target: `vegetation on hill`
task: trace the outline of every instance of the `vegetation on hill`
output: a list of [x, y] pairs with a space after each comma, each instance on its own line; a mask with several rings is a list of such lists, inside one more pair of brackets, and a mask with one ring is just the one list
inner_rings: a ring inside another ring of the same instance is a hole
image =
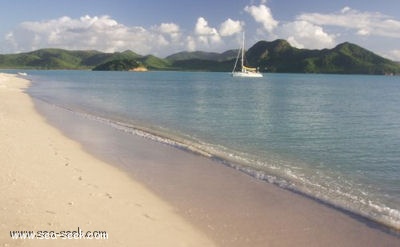
[[127, 71], [131, 70], [140, 66], [140, 65], [136, 60], [130, 59], [117, 59], [99, 65], [93, 68], [94, 71]]
[[170, 70], [171, 68], [171, 64], [168, 60], [159, 58], [152, 55], [148, 55], [141, 58], [140, 61], [148, 68], [154, 70]]
[[271, 42], [261, 41], [254, 45], [247, 53], [250, 63], [257, 64], [260, 68], [274, 72], [318, 73], [364, 74], [400, 74], [400, 66], [396, 63], [390, 60], [377, 55], [357, 45], [346, 42], [339, 45], [332, 49], [315, 50], [299, 49], [290, 46], [289, 42], [282, 40], [278, 40]]
[[[152, 55], [142, 56], [129, 50], [123, 52], [107, 53], [96, 51], [71, 51], [59, 49], [43, 49], [35, 51], [17, 54], [0, 55], [0, 68], [49, 69], [83, 69], [106, 70], [130, 70], [140, 66], [152, 70], [174, 70], [197, 71], [221, 71], [228, 72], [232, 70], [238, 50], [229, 50], [223, 53], [203, 52], [199, 51], [193, 52], [182, 52], [171, 55], [163, 59]], [[295, 73], [331, 73], [354, 74], [400, 74], [400, 64], [377, 55], [359, 46], [347, 42], [339, 45], [332, 49], [314, 50], [293, 48], [286, 40], [279, 39], [271, 42], [259, 41], [246, 52], [247, 63], [249, 66], [258, 67], [264, 72]]]
[[104, 53], [92, 50], [86, 51], [72, 51], [60, 49], [41, 49], [36, 51], [18, 54], [0, 55], [0, 68], [15, 68], [38, 69], [91, 69], [100, 64], [116, 60], [133, 59], [139, 59], [141, 56], [131, 51], [118, 52], [114, 53]]
[[67, 69], [71, 69], [86, 68], [85, 64], [81, 62], [87, 57], [95, 55], [100, 53], [96, 51], [68, 51], [60, 49], [42, 49], [36, 51], [25, 53], [6, 55], [0, 55], [0, 68], [26, 68], [45, 69], [62, 68]]

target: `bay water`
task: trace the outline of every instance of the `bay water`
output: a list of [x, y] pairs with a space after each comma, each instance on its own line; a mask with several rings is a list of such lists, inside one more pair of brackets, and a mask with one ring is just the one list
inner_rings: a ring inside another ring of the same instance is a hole
[[303, 74], [265, 74], [263, 78], [232, 78], [229, 73], [183, 72], [149, 72], [143, 73], [121, 72], [59, 71], [27, 71], [33, 84], [27, 92], [32, 96], [51, 104], [103, 122], [113, 127], [124, 129], [133, 134], [139, 134], [158, 141], [185, 148], [217, 159], [257, 178], [300, 193], [393, 227], [400, 229], [400, 77], [389, 76]]

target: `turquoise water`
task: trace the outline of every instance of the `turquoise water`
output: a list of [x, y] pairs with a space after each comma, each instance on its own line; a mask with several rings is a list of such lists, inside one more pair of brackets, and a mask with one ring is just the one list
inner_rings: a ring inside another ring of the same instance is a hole
[[[266, 74], [264, 78], [258, 79], [233, 78], [227, 73], [152, 72], [144, 73], [72, 71], [32, 71], [28, 73], [33, 81], [29, 94], [53, 104], [67, 108], [121, 128], [138, 128], [154, 134], [147, 137], [177, 145], [183, 145], [229, 161], [235, 167], [256, 177], [289, 189], [301, 192], [329, 203], [395, 227], [400, 229], [400, 77], [345, 75]], [[132, 131], [138, 135], [144, 133]]]

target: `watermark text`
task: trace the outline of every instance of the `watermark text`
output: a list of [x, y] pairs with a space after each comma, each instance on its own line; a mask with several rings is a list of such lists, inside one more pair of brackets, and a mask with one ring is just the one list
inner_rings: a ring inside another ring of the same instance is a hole
[[77, 240], [81, 239], [98, 240], [108, 239], [108, 233], [105, 231], [84, 231], [78, 226], [77, 230], [67, 231], [53, 231], [49, 230], [29, 231], [10, 231], [10, 237], [15, 240], [21, 239], [34, 240], [34, 239], [41, 240], [55, 240], [59, 239], [66, 240], [73, 240], [73, 239]]

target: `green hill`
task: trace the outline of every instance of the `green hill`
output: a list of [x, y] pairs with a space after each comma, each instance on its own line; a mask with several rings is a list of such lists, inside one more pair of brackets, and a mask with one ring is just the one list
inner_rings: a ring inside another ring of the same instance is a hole
[[0, 55], [0, 68], [23, 68], [46, 69], [87, 69], [91, 67], [91, 63], [87, 64], [86, 65], [85, 60], [102, 53], [95, 51], [70, 51], [59, 49], [43, 49], [35, 51], [26, 53], [6, 55]]
[[250, 64], [271, 72], [315, 73], [329, 73], [352, 74], [400, 74], [400, 68], [399, 64], [375, 54], [357, 45], [346, 42], [339, 45], [332, 49], [314, 50], [302, 49], [298, 49], [290, 46], [288, 42], [284, 40], [276, 40], [272, 42], [260, 41], [250, 48], [246, 55]]
[[36, 51], [18, 54], [0, 55], [0, 68], [15, 68], [38, 69], [91, 69], [98, 65], [115, 60], [134, 59], [140, 58], [141, 56], [131, 51], [118, 52], [114, 53], [104, 53], [92, 50], [88, 51], [72, 51], [60, 49], [53, 49], [41, 49]]
[[[223, 53], [203, 52], [199, 51], [193, 52], [182, 52], [171, 55], [163, 59], [151, 55], [143, 56], [129, 50], [123, 52], [107, 53], [92, 50], [86, 51], [71, 51], [60, 49], [42, 49], [36, 51], [16, 54], [0, 55], [0, 69], [74, 69], [129, 70], [136, 67], [141, 66], [151, 70], [172, 70], [195, 71], [217, 71], [230, 72], [235, 62], [238, 50], [229, 50]], [[332, 49], [314, 50], [293, 48], [286, 40], [279, 39], [271, 42], [259, 41], [246, 52], [247, 63], [249, 66], [258, 67], [264, 72], [295, 73], [330, 73], [353, 74], [400, 74], [400, 64], [377, 55], [357, 45], [346, 42], [339, 45]]]
[[171, 64], [168, 60], [159, 58], [152, 55], [149, 55], [142, 58], [138, 60], [143, 64], [149, 69], [154, 70], [170, 70], [171, 68]]

